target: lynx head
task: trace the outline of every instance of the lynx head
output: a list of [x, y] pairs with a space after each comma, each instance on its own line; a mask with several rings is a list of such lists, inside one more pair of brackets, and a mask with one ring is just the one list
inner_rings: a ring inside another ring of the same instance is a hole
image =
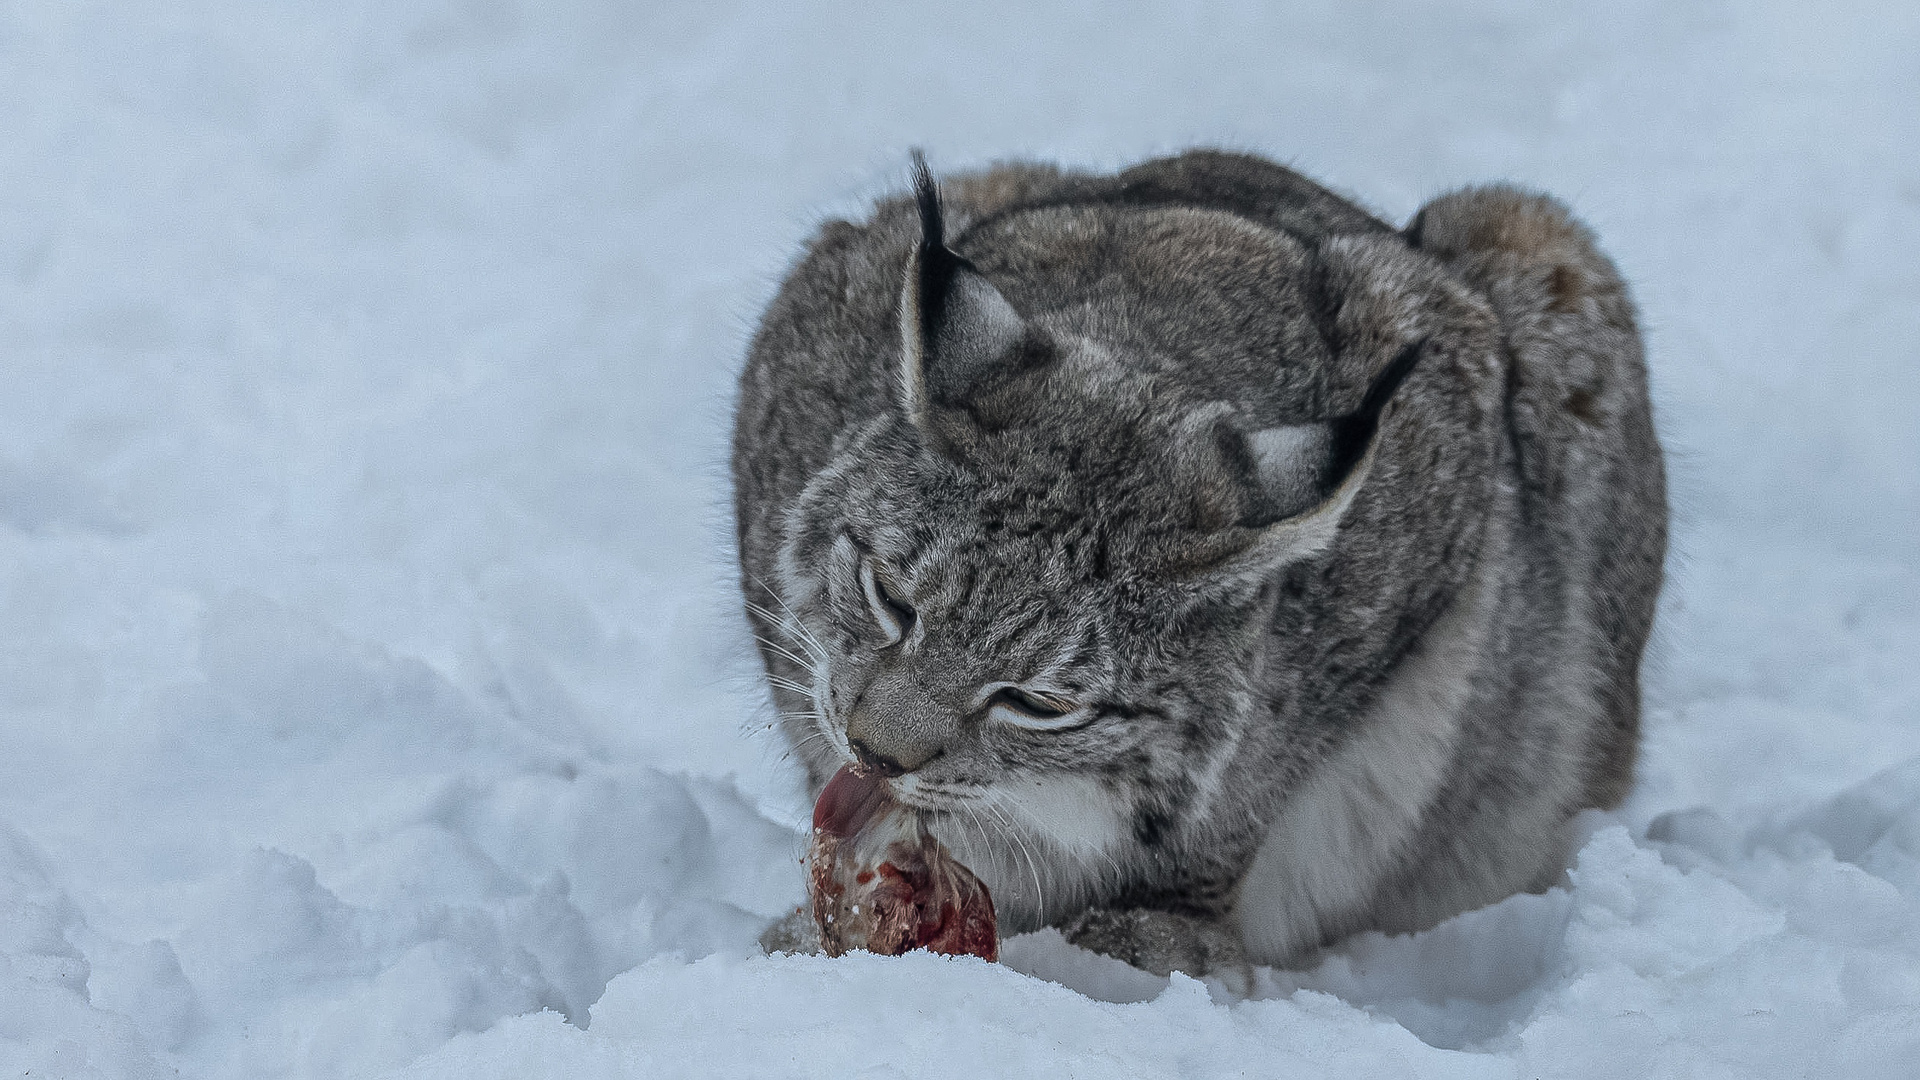
[[1126, 878], [1128, 861], [1148, 857], [1195, 819], [1255, 710], [1258, 652], [1275, 594], [1290, 567], [1326, 552], [1373, 464], [1375, 433], [1420, 350], [1407, 346], [1374, 382], [1359, 410], [1333, 420], [1260, 426], [1233, 403], [1205, 400], [1115, 332], [1132, 314], [1119, 304], [1024, 314], [979, 268], [948, 245], [939, 193], [923, 162], [915, 162], [919, 232], [902, 272], [897, 392], [892, 407], [844, 436], [833, 459], [788, 511], [773, 616], [796, 663], [784, 689], [806, 699], [819, 733], [803, 750], [888, 776], [898, 799], [925, 810], [937, 833], [993, 887], [1007, 930], [1036, 927]]

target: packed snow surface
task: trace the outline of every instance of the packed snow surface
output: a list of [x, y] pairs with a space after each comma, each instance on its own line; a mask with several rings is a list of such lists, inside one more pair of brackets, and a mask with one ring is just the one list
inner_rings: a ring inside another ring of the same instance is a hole
[[[1524, 0], [1424, 4], [908, 6], [431, 0], [338, 2], [8, 0], [0, 6], [0, 1074], [67, 1077], [1159, 1076], [1760, 1077], [1920, 1076], [1920, 54], [1920, 5], [1637, 0], [1565, 10]], [[912, 144], [949, 170], [1020, 154], [1102, 169], [1200, 142], [1258, 150], [1291, 162], [1400, 221], [1448, 187], [1502, 177], [1560, 193], [1595, 227], [1638, 291], [1674, 480], [1676, 548], [1652, 659], [1641, 786], [1622, 811], [1589, 817], [1565, 888], [1510, 899], [1413, 937], [1358, 936], [1303, 972], [1263, 972], [1249, 997], [1182, 977], [1155, 979], [1040, 934], [1008, 942], [1003, 966], [962, 957], [761, 957], [754, 934], [798, 900], [805, 794], [772, 733], [732, 580], [724, 449], [731, 388], [755, 314], [814, 225], [900, 183]]]

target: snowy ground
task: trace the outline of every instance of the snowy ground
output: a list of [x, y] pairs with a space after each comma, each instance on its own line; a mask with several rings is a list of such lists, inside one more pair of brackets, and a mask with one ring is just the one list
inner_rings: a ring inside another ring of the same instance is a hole
[[[1920, 165], [1920, 6], [1641, 0], [1556, 12], [1526, 0], [1408, 5], [1060, 5], [1042, 16], [965, 3], [860, 11], [756, 0], [700, 5], [455, 0], [349, 3], [6, 1], [0, 21], [0, 1075], [136, 1077], [819, 1075], [1230, 1076], [1920, 1076]], [[1103, 168], [1200, 141], [1274, 153], [1400, 219], [1450, 185], [1506, 177], [1562, 193], [1597, 227], [1642, 300], [1678, 515], [1675, 559], [1651, 670], [1644, 782], [1622, 813], [1593, 817], [1568, 890], [1513, 899], [1408, 940], [1361, 936], [1310, 972], [1268, 974], [1253, 1001], [1117, 968], [1043, 935], [1009, 943], [1009, 967], [938, 958], [759, 958], [756, 929], [799, 898], [797, 779], [771, 737], [729, 577], [723, 451], [730, 386], [754, 315], [810, 227], [899, 180], [911, 144], [948, 169], [1021, 153]]]

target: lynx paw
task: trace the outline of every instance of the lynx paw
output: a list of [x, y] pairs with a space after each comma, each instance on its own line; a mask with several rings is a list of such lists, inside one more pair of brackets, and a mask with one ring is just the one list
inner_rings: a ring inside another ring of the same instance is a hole
[[1214, 975], [1232, 984], [1245, 984], [1251, 980], [1251, 968], [1236, 929], [1220, 921], [1157, 910], [1137, 909], [1091, 909], [1062, 927], [1063, 935], [1075, 945], [1119, 959], [1134, 966], [1163, 976], [1177, 970], [1193, 976]]
[[769, 956], [776, 953], [821, 954], [825, 949], [810, 907], [803, 905], [766, 928], [759, 937], [759, 944]]

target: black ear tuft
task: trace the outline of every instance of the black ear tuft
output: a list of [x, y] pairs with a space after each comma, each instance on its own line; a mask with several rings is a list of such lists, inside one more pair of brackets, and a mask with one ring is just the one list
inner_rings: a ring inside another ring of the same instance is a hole
[[962, 269], [971, 269], [969, 263], [946, 247], [944, 237], [944, 215], [940, 190], [922, 151], [915, 147], [911, 152], [915, 197], [921, 229], [916, 265], [918, 281], [914, 284], [917, 295], [918, 338], [922, 343], [934, 340], [946, 315], [947, 299], [952, 290], [953, 280]]
[[944, 230], [940, 192], [922, 150], [915, 148], [910, 151], [913, 173], [913, 182], [922, 230], [922, 249], [944, 249]]
[[1413, 368], [1424, 350], [1427, 340], [1421, 339], [1404, 347], [1375, 379], [1355, 412], [1330, 422], [1329, 466], [1326, 473], [1330, 487], [1339, 486], [1360, 460], [1371, 443], [1385, 408]]
[[[920, 150], [913, 151], [913, 184], [920, 231], [904, 281], [900, 309], [903, 352], [899, 383], [902, 404], [912, 421], [944, 452], [956, 452], [968, 435], [958, 425], [964, 417], [940, 417], [962, 403], [979, 404], [975, 395], [999, 380], [1051, 359], [1051, 352], [1034, 346], [1023, 318], [975, 266], [947, 246], [941, 192]], [[977, 422], [991, 410], [971, 409], [969, 423]]]

